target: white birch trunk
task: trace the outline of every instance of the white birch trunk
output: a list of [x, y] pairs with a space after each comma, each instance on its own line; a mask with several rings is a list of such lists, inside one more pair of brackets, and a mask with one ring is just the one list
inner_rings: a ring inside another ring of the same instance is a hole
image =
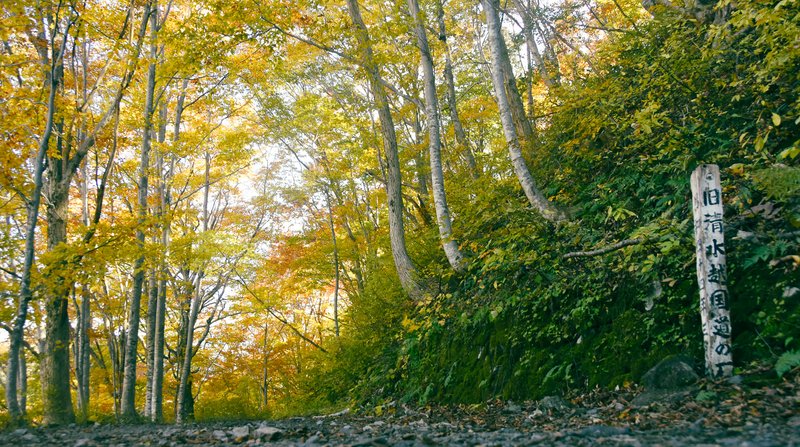
[[[194, 331], [203, 295], [201, 287], [204, 274], [202, 269], [197, 272], [197, 276], [186, 329], [186, 336], [185, 353], [181, 367], [176, 408], [176, 423], [182, 423], [187, 422], [188, 415], [186, 398], [191, 392], [189, 379], [193, 354], [194, 336]], [[209, 227], [209, 204], [210, 182], [210, 169], [211, 159], [209, 151], [206, 149], [205, 156], [204, 189], [202, 217], [202, 233], [208, 232]]]
[[149, 159], [153, 125], [156, 67], [156, 60], [158, 56], [157, 38], [158, 26], [158, 2], [154, 0], [149, 9], [151, 34], [150, 51], [150, 57], [144, 113], [144, 124], [139, 173], [138, 196], [139, 213], [136, 234], [137, 245], [141, 253], [134, 263], [134, 276], [128, 322], [128, 337], [125, 349], [125, 362], [121, 401], [121, 415], [123, 419], [132, 419], [136, 418], [135, 399], [137, 355], [140, 318], [141, 298], [144, 282], [144, 246], [145, 236], [143, 228], [146, 219], [147, 207]]
[[434, 201], [440, 238], [444, 250], [449, 263], [455, 271], [463, 271], [463, 257], [457, 243], [452, 236], [452, 223], [444, 186], [441, 156], [441, 144], [439, 107], [436, 90], [434, 69], [426, 32], [421, 18], [417, 0], [408, 0], [409, 9], [414, 20], [417, 39], [423, 71], [424, 95], [429, 136], [429, 144], [430, 164]]
[[457, 106], [453, 68], [447, 37], [442, 0], [437, 0], [436, 6], [437, 10], [438, 38], [443, 42], [445, 51], [445, 63], [443, 75], [446, 88], [445, 97], [449, 110], [450, 118], [453, 124], [456, 142], [464, 151], [464, 155], [473, 178], [479, 178], [479, 173], [472, 146], [467, 139], [458, 111]]
[[530, 204], [545, 218], [551, 221], [559, 221], [564, 220], [564, 216], [545, 198], [538, 188], [523, 157], [518, 136], [516, 131], [508, 98], [505, 87], [504, 70], [502, 60], [502, 52], [507, 51], [501, 32], [498, 13], [492, 0], [482, 0], [489, 33], [489, 41], [492, 63], [492, 79], [502, 125], [512, 164], [516, 175]]

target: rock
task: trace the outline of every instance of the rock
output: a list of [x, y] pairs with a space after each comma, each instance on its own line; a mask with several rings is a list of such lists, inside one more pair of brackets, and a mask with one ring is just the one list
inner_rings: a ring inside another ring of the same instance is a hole
[[649, 370], [642, 378], [642, 382], [646, 390], [650, 391], [661, 390], [670, 390], [679, 389], [696, 383], [699, 379], [699, 377], [692, 367], [692, 360], [685, 356], [679, 355], [666, 358]]
[[230, 432], [236, 442], [241, 442], [250, 435], [250, 426], [240, 426], [232, 429]]
[[794, 416], [787, 420], [787, 425], [791, 427], [800, 427], [800, 416]]
[[545, 412], [550, 413], [559, 413], [567, 411], [571, 409], [572, 405], [561, 397], [559, 396], [548, 396], [541, 399], [538, 403], [539, 409]]
[[630, 433], [630, 429], [626, 427], [617, 427], [602, 425], [594, 425], [583, 428], [575, 434], [584, 437], [596, 438], [603, 437], [608, 437], [622, 435]]
[[80, 438], [82, 439], [77, 440], [73, 446], [74, 447], [83, 447], [88, 446], [92, 444], [92, 440], [88, 438]]
[[436, 440], [435, 440], [427, 434], [423, 434], [420, 438], [423, 444], [428, 445], [435, 445], [437, 444]]
[[305, 441], [304, 445], [312, 445], [321, 443], [321, 440], [319, 435], [316, 434], [311, 436]]
[[213, 438], [214, 438], [220, 441], [225, 442], [227, 439], [227, 434], [222, 430], [214, 430], [212, 433]]
[[18, 436], [20, 437], [28, 433], [28, 430], [23, 428], [21, 428], [14, 430], [11, 434], [14, 436]]
[[631, 405], [636, 406], [645, 406], [655, 403], [672, 404], [687, 399], [695, 390], [691, 387], [700, 379], [692, 365], [692, 361], [688, 356], [678, 355], [664, 359], [643, 375], [642, 382], [646, 391], [632, 399]]
[[38, 441], [38, 439], [34, 434], [30, 433], [26, 433], [20, 438], [23, 440], [29, 443], [39, 442]]
[[535, 434], [531, 434], [528, 440], [529, 443], [533, 444], [537, 444], [542, 442], [548, 439], [549, 438], [545, 435], [540, 433], [533, 433]]
[[728, 378], [727, 377], [727, 382], [733, 385], [740, 385], [742, 384], [744, 380], [743, 376], [739, 375], [735, 375]]
[[505, 405], [505, 406], [502, 411], [505, 414], [517, 414], [521, 412], [522, 412], [522, 407], [519, 405], [510, 401]]
[[544, 414], [542, 410], [536, 409], [530, 415], [529, 413], [528, 419], [536, 419], [542, 417]]
[[360, 447], [381, 446], [389, 444], [387, 439], [382, 437], [375, 438], [371, 438], [359, 440], [349, 445], [352, 447]]
[[276, 440], [280, 438], [283, 432], [279, 429], [270, 426], [262, 425], [253, 432], [254, 437], [259, 438], [270, 441]]

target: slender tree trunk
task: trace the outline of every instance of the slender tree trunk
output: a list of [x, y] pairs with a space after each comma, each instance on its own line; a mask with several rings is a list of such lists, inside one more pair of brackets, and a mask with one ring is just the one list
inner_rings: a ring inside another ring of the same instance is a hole
[[[167, 290], [167, 274], [166, 261], [161, 266], [161, 277], [159, 281], [159, 294], [156, 315], [154, 348], [153, 393], [151, 419], [155, 422], [163, 422], [163, 390], [164, 368], [164, 334]], [[170, 221], [169, 217], [171, 197], [169, 184], [173, 168], [171, 163], [166, 173], [161, 169], [162, 178], [159, 184], [159, 199], [161, 210], [167, 215], [162, 215], [162, 244], [165, 250], [168, 250], [170, 239]], [[181, 120], [185, 98], [185, 92], [188, 85], [188, 79], [184, 79], [176, 105], [175, 120], [173, 134], [173, 143], [179, 143]]]
[[[182, 423], [187, 422], [190, 418], [192, 411], [190, 411], [191, 397], [191, 382], [190, 377], [194, 343], [194, 330], [200, 308], [202, 296], [202, 280], [204, 275], [202, 269], [197, 274], [196, 283], [187, 321], [185, 351], [183, 361], [180, 371], [180, 379], [178, 389], [178, 399], [176, 407], [176, 423]], [[207, 232], [209, 227], [209, 204], [210, 182], [210, 165], [211, 163], [210, 152], [206, 149], [205, 156], [204, 191], [202, 218], [202, 229], [203, 233]]]
[[19, 407], [22, 418], [26, 417], [27, 411], [27, 363], [25, 353], [21, 349], [20, 353], [19, 364], [19, 369], [18, 373], [19, 377], [18, 384], [18, 390]]
[[22, 344], [24, 337], [24, 326], [27, 319], [28, 306], [32, 298], [31, 281], [31, 276], [35, 255], [35, 239], [43, 182], [44, 161], [50, 138], [52, 134], [53, 118], [55, 111], [55, 94], [57, 86], [55, 84], [50, 86], [47, 121], [34, 165], [34, 190], [27, 207], [26, 237], [23, 266], [20, 283], [20, 295], [18, 303], [18, 307], [10, 336], [10, 343], [8, 365], [8, 375], [6, 385], [6, 400], [10, 418], [13, 424], [18, 424], [23, 416], [18, 400], [17, 391], [18, 383], [19, 360], [22, 355]]
[[156, 69], [156, 60], [158, 56], [157, 38], [158, 28], [158, 2], [154, 0], [149, 7], [151, 35], [150, 56], [144, 114], [144, 123], [138, 186], [138, 204], [139, 214], [136, 234], [137, 246], [141, 252], [134, 263], [134, 276], [128, 322], [128, 337], [125, 349], [125, 363], [121, 402], [121, 415], [123, 419], [136, 419], [135, 399], [137, 355], [138, 345], [140, 316], [141, 298], [144, 280], [144, 245], [145, 239], [144, 228], [147, 211], [149, 156], [153, 128], [152, 121], [154, 110], [154, 100]]
[[503, 55], [507, 55], [507, 49], [501, 33], [499, 17], [495, 0], [482, 0], [483, 7], [489, 32], [489, 40], [492, 63], [492, 79], [499, 110], [502, 125], [513, 167], [528, 200], [531, 205], [545, 218], [552, 221], [560, 221], [564, 219], [563, 214], [553, 206], [539, 190], [531, 174], [523, 157], [506, 91], [503, 63]]
[[77, 329], [76, 350], [77, 354], [76, 363], [76, 371], [78, 403], [79, 412], [81, 421], [86, 422], [89, 416], [90, 390], [90, 356], [89, 333], [91, 329], [91, 295], [87, 284], [82, 285], [82, 299], [80, 309], [81, 318], [77, 322]]
[[387, 170], [387, 180], [386, 187], [388, 200], [390, 241], [395, 265], [401, 284], [406, 293], [413, 299], [421, 299], [425, 294], [416, 268], [407, 252], [403, 218], [404, 207], [401, 188], [402, 186], [396, 134], [387, 96], [384, 89], [381, 77], [374, 59], [372, 47], [367, 29], [362, 18], [357, 0], [347, 0], [349, 14], [356, 28], [357, 39], [362, 53], [362, 62], [368, 77], [370, 87], [379, 116], [383, 139], [384, 152]]
[[513, 0], [515, 8], [521, 17], [525, 28], [523, 31], [525, 36], [528, 49], [536, 63], [538, 70], [543, 81], [548, 88], [551, 88], [559, 82], [559, 78], [551, 76], [539, 49], [536, 43], [534, 29], [537, 28], [530, 5], [523, 5], [522, 0]]
[[[498, 13], [497, 18], [497, 26], [502, 45], [500, 45], [496, 57], [499, 61], [499, 64], [492, 63], [493, 70], [499, 66], [502, 70], [507, 100], [516, 131], [517, 137], [524, 154], [531, 156], [533, 155], [533, 147], [535, 140], [534, 130], [530, 122], [527, 118], [522, 97], [519, 91], [506, 44], [502, 37], [502, 25]], [[499, 11], [499, 1], [491, 0], [496, 12]], [[490, 35], [489, 39], [492, 39], [492, 30], [489, 30]], [[492, 51], [493, 60], [496, 54]]]
[[[155, 341], [157, 302], [159, 293], [158, 288], [157, 268], [150, 268], [148, 278], [148, 306], [147, 311], [146, 362], [147, 370], [145, 396], [145, 402], [142, 414], [145, 418], [150, 419], [152, 407], [153, 378]], [[155, 234], [153, 239], [156, 239]], [[157, 243], [157, 240], [152, 241]]]
[[[77, 317], [75, 333], [75, 342], [73, 348], [75, 359], [76, 382], [78, 414], [80, 422], [88, 420], [89, 392], [89, 377], [90, 369], [89, 344], [88, 335], [91, 322], [90, 307], [90, 294], [88, 281], [84, 281], [81, 287], [81, 301], [79, 307], [76, 302], [76, 311]], [[90, 224], [88, 198], [88, 167], [85, 160], [81, 169], [82, 173], [81, 178], [82, 224], [88, 228]]]
[[268, 364], [269, 355], [268, 348], [268, 322], [265, 321], [264, 327], [263, 348], [262, 347], [263, 355], [263, 359], [262, 390], [262, 411], [266, 411], [268, 408], [268, 400], [269, 396], [268, 383], [269, 385]]
[[[338, 313], [339, 301], [340, 277], [340, 265], [338, 245], [336, 234], [330, 193], [326, 188], [325, 190], [326, 202], [333, 249], [334, 264], [335, 272], [334, 305], [334, 322], [335, 336], [339, 337], [340, 333], [339, 326], [339, 317]], [[265, 336], [265, 346], [266, 344], [266, 334]]]
[[[417, 196], [419, 203], [418, 208], [420, 216], [425, 227], [431, 227], [433, 224], [433, 220], [428, 210], [428, 199], [429, 195], [428, 182], [428, 169], [425, 160], [425, 155], [423, 151], [419, 151], [415, 156], [414, 160], [415, 164], [417, 184], [418, 187]], [[415, 114], [413, 125], [415, 141], [418, 144], [423, 141], [422, 128], [418, 114]]]
[[433, 62], [423, 21], [421, 17], [417, 0], [408, 0], [409, 9], [414, 20], [423, 71], [424, 95], [429, 136], [429, 151], [433, 193], [440, 239], [448, 261], [453, 269], [457, 271], [463, 271], [463, 257], [457, 243], [452, 236], [452, 223], [445, 192], [441, 156], [441, 145], [439, 107], [436, 88]]
[[478, 178], [479, 172], [475, 158], [472, 145], [469, 143], [458, 112], [452, 61], [450, 54], [444, 17], [444, 9], [442, 4], [442, 0], [437, 0], [436, 6], [437, 10], [437, 22], [439, 35], [438, 38], [444, 43], [445, 51], [445, 65], [443, 73], [446, 90], [445, 98], [449, 109], [450, 118], [453, 124], [456, 141], [457, 145], [464, 151], [464, 155], [473, 178]]
[[[143, 415], [153, 421], [153, 405], [156, 353], [155, 344], [158, 330], [157, 317], [160, 293], [162, 270], [161, 264], [152, 266], [150, 277], [148, 309], [147, 317], [148, 321], [147, 344], [147, 372], [146, 399]], [[161, 101], [159, 108], [159, 125], [156, 137], [160, 147], [156, 152], [156, 170], [157, 174], [156, 187], [158, 203], [156, 207], [156, 214], [158, 221], [158, 226], [162, 229], [160, 234], [153, 234], [153, 244], [163, 242], [165, 184], [164, 165], [164, 155], [161, 149], [166, 140], [167, 112], [167, 101]], [[162, 248], [166, 250], [165, 243]]]

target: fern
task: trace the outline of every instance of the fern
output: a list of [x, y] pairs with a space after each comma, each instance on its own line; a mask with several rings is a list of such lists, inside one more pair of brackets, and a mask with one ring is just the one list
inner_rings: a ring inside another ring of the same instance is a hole
[[775, 369], [779, 377], [782, 377], [783, 375], [799, 365], [800, 365], [800, 349], [795, 351], [788, 351], [782, 354], [777, 361], [775, 365]]

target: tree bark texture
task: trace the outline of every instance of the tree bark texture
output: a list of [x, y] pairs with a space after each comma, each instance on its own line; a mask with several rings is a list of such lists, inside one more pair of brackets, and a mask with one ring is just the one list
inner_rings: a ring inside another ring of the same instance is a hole
[[396, 134], [388, 100], [378, 68], [374, 60], [373, 51], [367, 29], [362, 18], [357, 0], [347, 0], [348, 10], [356, 29], [357, 38], [362, 57], [362, 65], [366, 72], [379, 117], [383, 140], [384, 153], [387, 171], [386, 180], [387, 200], [389, 212], [389, 219], [390, 241], [394, 263], [403, 289], [412, 299], [421, 299], [424, 295], [424, 291], [419, 279], [419, 274], [407, 251], [403, 218], [403, 205], [401, 175]]
[[492, 62], [492, 80], [504, 134], [507, 143], [511, 161], [516, 175], [530, 204], [546, 219], [552, 221], [560, 221], [564, 219], [563, 214], [551, 204], [538, 188], [523, 157], [521, 148], [508, 98], [504, 73], [503, 55], [507, 55], [507, 48], [502, 36], [497, 6], [494, 0], [482, 0], [489, 33], [489, 43]]
[[144, 283], [144, 248], [145, 236], [143, 227], [145, 223], [147, 211], [148, 182], [149, 160], [153, 127], [152, 120], [154, 109], [154, 101], [156, 69], [156, 60], [158, 56], [157, 38], [158, 28], [158, 3], [154, 0], [149, 8], [151, 41], [150, 46], [150, 63], [148, 69], [144, 115], [143, 137], [140, 158], [138, 189], [138, 224], [136, 232], [136, 240], [140, 254], [134, 262], [133, 271], [133, 281], [128, 320], [128, 337], [125, 349], [125, 362], [121, 401], [121, 417], [128, 420], [136, 418], [135, 397], [137, 357], [139, 334], [141, 299]]
[[442, 0], [437, 0], [437, 22], [439, 35], [438, 38], [443, 42], [445, 49], [445, 63], [443, 75], [446, 88], [445, 96], [451, 121], [452, 122], [457, 145], [462, 149], [473, 178], [478, 178], [479, 172], [472, 145], [469, 143], [458, 112], [452, 61], [450, 54], [444, 17], [444, 9], [442, 4]]
[[448, 261], [453, 269], [457, 271], [463, 270], [463, 257], [458, 246], [452, 235], [452, 222], [445, 191], [441, 155], [441, 144], [439, 108], [435, 82], [434, 67], [426, 32], [420, 13], [418, 0], [408, 0], [408, 5], [415, 24], [415, 30], [423, 71], [423, 76], [425, 107], [429, 137], [429, 156], [434, 202], [440, 239]]

